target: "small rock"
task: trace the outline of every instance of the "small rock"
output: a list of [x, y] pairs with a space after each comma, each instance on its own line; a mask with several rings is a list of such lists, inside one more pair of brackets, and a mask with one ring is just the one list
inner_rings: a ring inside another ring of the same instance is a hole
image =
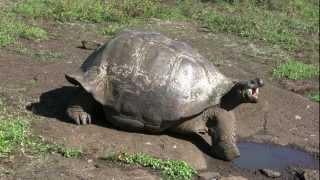
[[260, 172], [266, 176], [272, 178], [277, 178], [281, 176], [281, 173], [273, 170], [267, 169], [261, 169]]
[[240, 176], [229, 176], [227, 177], [223, 177], [220, 179], [218, 180], [249, 180], [247, 178]]
[[147, 142], [144, 144], [148, 145], [152, 145], [152, 143], [151, 142]]
[[95, 41], [86, 41], [84, 40], [82, 41], [81, 42], [82, 45], [81, 48], [90, 50], [94, 50], [101, 46], [103, 44]]
[[200, 174], [199, 172], [198, 178], [199, 176], [199, 180], [217, 180], [221, 177], [219, 173], [217, 172], [201, 172]]
[[295, 115], [295, 119], [297, 120], [301, 120], [303, 118], [301, 116], [297, 115]]

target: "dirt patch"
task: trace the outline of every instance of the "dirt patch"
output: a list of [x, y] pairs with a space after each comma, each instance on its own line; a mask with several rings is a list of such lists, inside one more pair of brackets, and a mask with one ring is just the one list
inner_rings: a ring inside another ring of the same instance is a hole
[[[4, 176], [11, 179], [26, 177], [33, 179], [55, 179], [59, 177], [63, 179], [90, 179], [98, 177], [104, 180], [115, 176], [115, 179], [131, 179], [135, 177], [150, 179], [159, 179], [158, 174], [143, 169], [120, 167], [113, 164], [99, 165], [98, 159], [116, 151], [124, 150], [130, 152], [145, 152], [161, 158], [180, 159], [188, 162], [197, 169], [206, 169], [226, 175], [239, 175], [254, 179], [267, 179], [255, 170], [242, 170], [231, 163], [214, 159], [205, 153], [205, 146], [195, 138], [174, 136], [170, 134], [150, 135], [121, 131], [114, 128], [102, 119], [97, 118], [94, 124], [86, 126], [77, 126], [69, 121], [64, 114], [64, 109], [68, 100], [74, 93], [74, 88], [68, 84], [64, 78], [65, 72], [75, 71], [83, 61], [92, 51], [78, 48], [81, 44], [81, 40], [106, 41], [109, 39], [96, 34], [96, 25], [85, 25], [77, 24], [61, 25], [46, 23], [45, 27], [52, 35], [48, 41], [40, 43], [34, 43], [24, 40], [18, 45], [14, 45], [0, 50], [0, 87], [1, 96], [6, 96], [13, 104], [20, 101], [16, 98], [21, 97], [28, 100], [23, 104], [41, 118], [31, 123], [35, 133], [42, 136], [50, 142], [63, 144], [67, 146], [80, 147], [90, 159], [66, 159], [56, 155], [50, 155], [46, 158], [21, 161], [20, 159], [13, 160], [13, 165], [6, 167], [17, 172], [13, 175]], [[262, 77], [266, 82], [266, 86], [262, 89], [259, 103], [242, 105], [235, 110], [238, 121], [238, 131], [239, 139], [261, 142], [266, 142], [284, 145], [291, 145], [313, 153], [319, 153], [319, 105], [300, 95], [283, 89], [269, 74], [278, 61], [287, 57], [286, 53], [276, 48], [270, 48], [247, 41], [241, 40], [236, 37], [203, 32], [199, 32], [196, 26], [186, 23], [163, 22], [155, 20], [140, 29], [145, 29], [159, 31], [175, 39], [182, 40], [190, 44], [208, 58], [223, 72], [228, 76], [235, 79], [247, 79], [255, 77]], [[40, 50], [48, 52], [58, 52], [61, 56], [42, 59], [30, 53], [24, 53], [19, 50], [20, 45], [32, 52], [36, 52]], [[292, 178], [294, 175], [286, 174], [282, 177]]]

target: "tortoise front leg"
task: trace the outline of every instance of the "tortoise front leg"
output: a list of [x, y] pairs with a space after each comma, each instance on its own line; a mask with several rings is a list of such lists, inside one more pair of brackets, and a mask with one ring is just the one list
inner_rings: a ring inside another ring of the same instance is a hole
[[79, 88], [79, 90], [75, 96], [73, 97], [69, 103], [67, 108], [66, 111], [67, 116], [72, 119], [75, 123], [79, 125], [81, 124], [85, 125], [86, 124], [91, 124], [92, 119], [92, 115], [95, 111], [98, 104], [95, 101], [92, 96], [83, 90]]
[[210, 108], [203, 113], [207, 120], [208, 118], [207, 125], [209, 128], [209, 134], [211, 135], [212, 139], [212, 147], [211, 151], [213, 154], [213, 156], [223, 160], [227, 160], [229, 161], [234, 159], [240, 156], [240, 153], [238, 148], [236, 144], [236, 120], [234, 115], [233, 112], [218, 108]]

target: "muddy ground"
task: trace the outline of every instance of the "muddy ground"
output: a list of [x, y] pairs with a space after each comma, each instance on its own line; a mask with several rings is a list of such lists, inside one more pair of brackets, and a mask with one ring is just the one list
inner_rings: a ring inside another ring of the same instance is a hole
[[[70, 122], [63, 113], [66, 103], [75, 90], [64, 78], [64, 73], [76, 70], [83, 61], [93, 51], [79, 48], [81, 40], [107, 42], [110, 38], [96, 33], [98, 26], [88, 24], [61, 24], [46, 22], [42, 22], [41, 26], [48, 30], [50, 35], [49, 40], [42, 42], [34, 42], [27, 40], [21, 40], [16, 44], [0, 49], [0, 96], [5, 97], [12, 106], [24, 106], [39, 118], [32, 121], [32, 128], [35, 133], [50, 142], [64, 144], [71, 147], [80, 147], [86, 155], [80, 159], [67, 159], [55, 154], [40, 157], [17, 154], [0, 162], [6, 173], [1, 173], [2, 179], [160, 179], [159, 173], [142, 168], [119, 165], [100, 160], [100, 158], [117, 151], [124, 150], [130, 152], [144, 152], [162, 158], [166, 158], [186, 160], [194, 167], [203, 171], [218, 172], [224, 176], [241, 176], [251, 179], [268, 179], [256, 170], [248, 170], [237, 167], [232, 163], [214, 159], [205, 153], [202, 145], [194, 138], [174, 136], [170, 134], [156, 135], [149, 135], [119, 131], [98, 117], [93, 125], [78, 126]], [[210, 60], [224, 73], [230, 78], [241, 79], [260, 77], [265, 80], [266, 86], [261, 90], [259, 103], [241, 105], [236, 111], [239, 140], [243, 140], [292, 146], [311, 153], [319, 154], [319, 104], [311, 101], [301, 94], [308, 90], [317, 90], [319, 86], [318, 79], [314, 80], [296, 82], [280, 81], [273, 79], [270, 73], [277, 63], [287, 57], [288, 53], [281, 50], [277, 47], [267, 46], [225, 34], [217, 34], [205, 32], [195, 25], [186, 23], [163, 22], [155, 19], [146, 25], [136, 28], [159, 31], [175, 39], [182, 40], [190, 44]], [[281, 179], [293, 179], [297, 177], [287, 172], [283, 172]]]

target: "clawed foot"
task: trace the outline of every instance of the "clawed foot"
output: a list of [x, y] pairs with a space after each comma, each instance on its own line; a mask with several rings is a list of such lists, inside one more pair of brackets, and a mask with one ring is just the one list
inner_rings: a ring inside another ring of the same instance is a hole
[[212, 146], [212, 147], [211, 151], [213, 156], [220, 159], [224, 160], [229, 161], [233, 160], [239, 157], [240, 155], [239, 149], [238, 148], [235, 144], [223, 143], [219, 143], [219, 144]]
[[87, 124], [91, 124], [91, 115], [83, 110], [81, 107], [70, 107], [67, 109], [67, 113], [68, 117], [72, 119], [75, 123], [79, 125], [81, 124], [85, 125]]

